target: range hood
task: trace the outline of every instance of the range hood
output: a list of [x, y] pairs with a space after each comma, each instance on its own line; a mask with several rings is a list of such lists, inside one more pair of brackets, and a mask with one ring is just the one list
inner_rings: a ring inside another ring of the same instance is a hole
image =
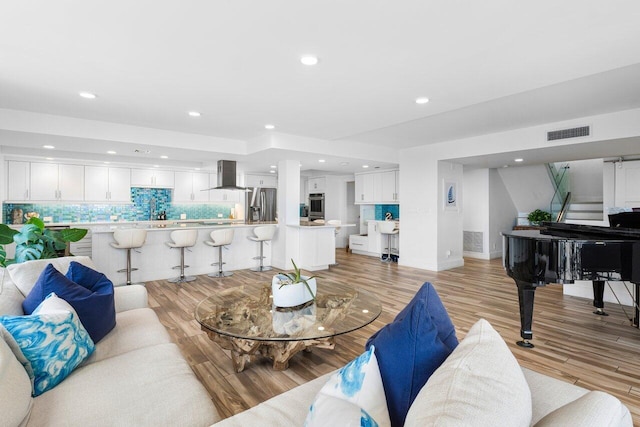
[[248, 191], [252, 191], [251, 189], [237, 186], [236, 177], [236, 162], [227, 160], [219, 160], [217, 163], [217, 186], [207, 190], [231, 190]]

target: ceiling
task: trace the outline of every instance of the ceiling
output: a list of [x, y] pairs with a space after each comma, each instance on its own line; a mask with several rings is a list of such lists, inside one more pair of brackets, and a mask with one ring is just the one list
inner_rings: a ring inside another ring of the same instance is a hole
[[[376, 0], [241, 1], [102, 1], [83, 2], [35, 0], [3, 3], [0, 27], [0, 115], [21, 112], [25, 126], [0, 126], [0, 143], [5, 154], [51, 156], [41, 148], [44, 140], [56, 146], [55, 157], [104, 160], [106, 146], [118, 152], [112, 160], [188, 167], [213, 165], [219, 157], [244, 162], [247, 170], [265, 170], [282, 158], [301, 159], [303, 171], [358, 172], [366, 162], [372, 167], [390, 167], [398, 162], [397, 151], [405, 148], [585, 116], [640, 107], [640, 2], [558, 1], [543, 0], [530, 5], [510, 0], [477, 2], [411, 0], [396, 2]], [[55, 129], [68, 118], [103, 131], [79, 135], [62, 131], [29, 130], [29, 117], [42, 117]], [[468, 158], [465, 164], [498, 165], [502, 159]], [[314, 67], [300, 64], [301, 55], [316, 54], [320, 61]], [[280, 136], [302, 138], [303, 143], [273, 144]], [[605, 150], [609, 156], [640, 154], [632, 145], [624, 153]], [[579, 154], [588, 158], [603, 151], [595, 145]], [[92, 101], [78, 96], [81, 90], [98, 94]], [[418, 105], [414, 99], [428, 96], [430, 103]], [[188, 111], [200, 111], [202, 117], [189, 117]], [[133, 153], [139, 147], [152, 153]]]

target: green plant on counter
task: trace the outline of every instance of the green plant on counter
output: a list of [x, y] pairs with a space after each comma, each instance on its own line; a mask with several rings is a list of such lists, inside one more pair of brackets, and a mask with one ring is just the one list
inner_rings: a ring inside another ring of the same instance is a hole
[[529, 213], [528, 217], [527, 217], [531, 224], [536, 225], [537, 225], [544, 221], [551, 221], [551, 214], [548, 212], [538, 209], [535, 210]]
[[[87, 229], [73, 228], [69, 228], [58, 230], [53, 230], [45, 228], [44, 222], [38, 218], [32, 217], [23, 226], [19, 231], [11, 228], [5, 224], [0, 224], [0, 265], [5, 266], [14, 263], [21, 263], [27, 261], [41, 259], [48, 259], [58, 257], [57, 251], [61, 251], [65, 249], [68, 242], [76, 242], [84, 238], [87, 233]], [[15, 259], [6, 259], [6, 252], [4, 245], [16, 242]]]
[[315, 296], [309, 285], [307, 281], [318, 276], [303, 277], [301, 273], [301, 269], [298, 268], [292, 258], [291, 261], [294, 267], [294, 273], [278, 273], [278, 277], [281, 289], [284, 286], [300, 283], [304, 284], [312, 297], [315, 301]]

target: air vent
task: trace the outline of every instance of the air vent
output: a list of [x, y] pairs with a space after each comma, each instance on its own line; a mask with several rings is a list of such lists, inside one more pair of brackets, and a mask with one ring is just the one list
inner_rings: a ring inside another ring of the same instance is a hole
[[463, 231], [463, 250], [470, 252], [476, 252], [483, 253], [483, 232], [479, 232]]
[[580, 127], [547, 132], [547, 140], [550, 141], [564, 139], [580, 137], [589, 136], [590, 134], [590, 126], [584, 126]]

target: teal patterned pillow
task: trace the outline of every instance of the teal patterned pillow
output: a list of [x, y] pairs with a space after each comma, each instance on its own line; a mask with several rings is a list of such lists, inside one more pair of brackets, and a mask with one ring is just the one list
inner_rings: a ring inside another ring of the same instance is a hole
[[332, 375], [327, 382], [319, 392], [311, 406], [305, 422], [306, 427], [337, 425], [355, 425], [375, 427], [390, 427], [390, 422], [382, 380], [374, 351], [375, 347], [371, 345], [370, 349]]
[[51, 293], [34, 311], [31, 315], [21, 316], [0, 316], [0, 321], [11, 334], [30, 363], [34, 373], [34, 386], [33, 395], [37, 396], [54, 387], [70, 374], [76, 367], [94, 351], [94, 344], [87, 332], [80, 322], [74, 309], [65, 301], [57, 297], [55, 293]]

